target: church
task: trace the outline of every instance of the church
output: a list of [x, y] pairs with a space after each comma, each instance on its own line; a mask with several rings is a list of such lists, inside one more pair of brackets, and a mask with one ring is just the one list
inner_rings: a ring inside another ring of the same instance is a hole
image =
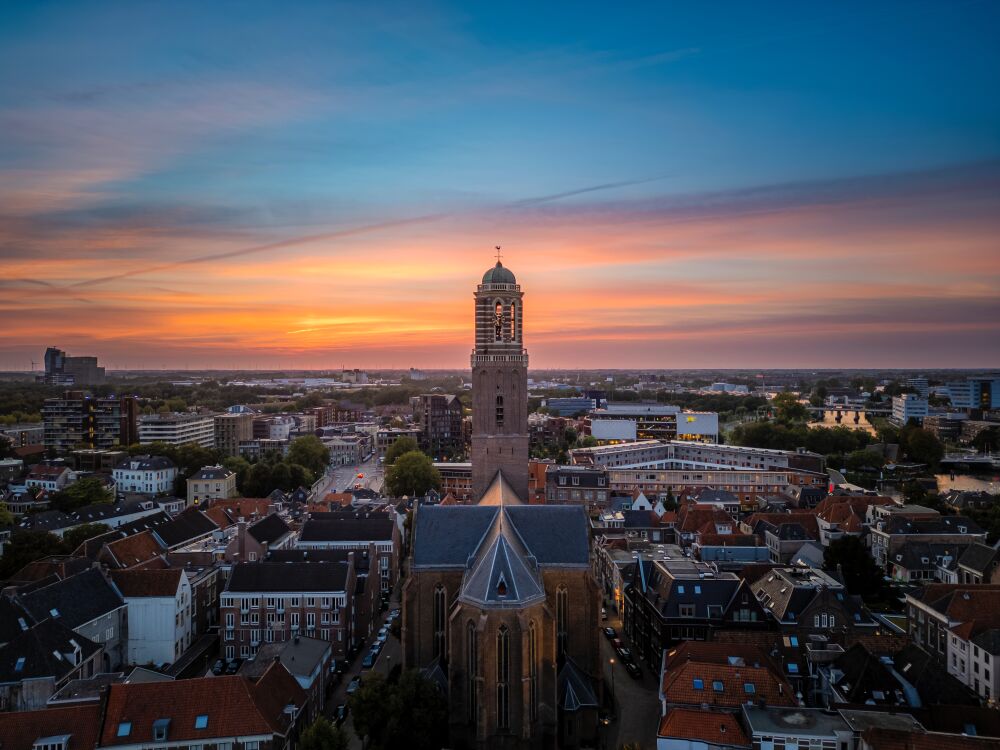
[[404, 667], [420, 669], [441, 684], [449, 700], [451, 746], [455, 748], [570, 748], [594, 744], [603, 689], [599, 638], [600, 593], [590, 565], [588, 519], [581, 505], [528, 505], [527, 353], [523, 345], [523, 293], [514, 275], [498, 260], [475, 290], [475, 348], [472, 355], [473, 400], [472, 483], [474, 506], [423, 506], [415, 509], [408, 576], [403, 587], [402, 647]]

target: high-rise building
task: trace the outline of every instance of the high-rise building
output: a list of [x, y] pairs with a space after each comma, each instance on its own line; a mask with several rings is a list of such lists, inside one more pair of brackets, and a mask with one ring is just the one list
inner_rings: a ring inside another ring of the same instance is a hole
[[214, 415], [206, 415], [179, 413], [145, 415], [139, 419], [139, 443], [144, 444], [160, 442], [172, 445], [181, 445], [193, 443], [206, 448], [214, 448], [215, 438]]
[[119, 445], [129, 445], [136, 434], [137, 403], [132, 396], [96, 398], [82, 391], [67, 391], [61, 398], [46, 399], [42, 410], [44, 426], [44, 445], [61, 454], [79, 448], [109, 448]]
[[49, 347], [46, 351], [44, 356], [45, 372], [43, 378], [45, 383], [53, 385], [96, 385], [105, 383], [105, 368], [98, 366], [96, 356], [69, 356], [64, 351], [54, 347]]
[[226, 456], [235, 456], [239, 455], [240, 442], [253, 440], [253, 423], [254, 417], [253, 413], [236, 413], [228, 412], [214, 416], [215, 447]]
[[479, 499], [499, 471], [520, 498], [527, 500], [528, 478], [529, 436], [527, 424], [527, 378], [528, 356], [523, 344], [523, 293], [513, 273], [498, 262], [485, 273], [475, 292], [475, 347], [471, 359], [473, 384], [473, 405], [471, 446], [473, 499]]
[[462, 452], [464, 445], [462, 429], [463, 410], [461, 402], [457, 396], [448, 394], [423, 394], [417, 398], [416, 416], [420, 427], [420, 436], [421, 448], [436, 458], [448, 458]]

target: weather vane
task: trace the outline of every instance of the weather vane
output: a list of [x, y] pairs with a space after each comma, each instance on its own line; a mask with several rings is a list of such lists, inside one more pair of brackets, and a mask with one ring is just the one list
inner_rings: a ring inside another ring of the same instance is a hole
[[497, 252], [497, 261], [499, 264], [501, 257], [501, 247], [502, 246], [498, 245], [494, 247]]

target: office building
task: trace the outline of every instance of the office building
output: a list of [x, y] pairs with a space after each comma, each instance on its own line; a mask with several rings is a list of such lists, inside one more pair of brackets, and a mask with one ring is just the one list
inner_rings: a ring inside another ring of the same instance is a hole
[[928, 414], [928, 403], [927, 399], [911, 393], [906, 393], [898, 396], [894, 396], [892, 400], [892, 421], [900, 425], [905, 425], [912, 419], [921, 424], [923, 420]]
[[606, 408], [593, 410], [588, 414], [585, 430], [601, 443], [633, 442], [639, 440], [675, 440], [716, 442], [719, 436], [718, 414], [711, 412], [686, 412], [673, 405], [627, 403], [608, 403]]
[[98, 448], [107, 449], [115, 446], [131, 444], [136, 433], [135, 421], [138, 410], [137, 401], [132, 396], [96, 398], [82, 391], [67, 391], [61, 398], [46, 399], [42, 411], [44, 426], [44, 446], [58, 453], [67, 453], [78, 448]]
[[96, 385], [105, 383], [105, 368], [98, 366], [96, 356], [70, 356], [60, 349], [50, 346], [46, 351], [44, 357], [45, 372], [42, 378], [46, 384], [71, 386], [76, 385]]

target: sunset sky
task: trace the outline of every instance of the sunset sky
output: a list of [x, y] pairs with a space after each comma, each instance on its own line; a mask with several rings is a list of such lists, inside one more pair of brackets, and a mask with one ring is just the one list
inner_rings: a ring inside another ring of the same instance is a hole
[[525, 291], [525, 336], [533, 367], [999, 367], [1000, 340], [1000, 2], [878, 3], [271, 3], [213, 2], [13, 2], [0, 7], [0, 369], [28, 369], [48, 345], [99, 357], [112, 368], [207, 367], [467, 367], [472, 341], [472, 294], [497, 245]]

